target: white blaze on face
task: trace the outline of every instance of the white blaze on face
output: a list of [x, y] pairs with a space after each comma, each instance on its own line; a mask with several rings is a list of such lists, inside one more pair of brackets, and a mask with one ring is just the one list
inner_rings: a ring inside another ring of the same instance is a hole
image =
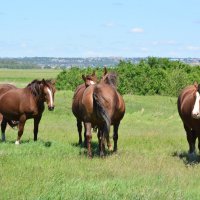
[[49, 95], [50, 101], [50, 106], [53, 107], [53, 99], [52, 92], [47, 86], [47, 91]]
[[90, 79], [90, 83], [91, 85], [95, 84], [95, 82], [91, 80]]
[[200, 95], [198, 91], [196, 93], [196, 98], [193, 110], [192, 111], [192, 115], [194, 116], [198, 116], [200, 112], [199, 109], [199, 107]]

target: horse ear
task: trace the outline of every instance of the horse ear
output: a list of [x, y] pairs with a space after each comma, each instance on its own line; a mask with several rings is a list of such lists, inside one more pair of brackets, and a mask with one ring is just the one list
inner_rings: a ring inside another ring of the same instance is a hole
[[85, 75], [82, 75], [82, 78], [85, 82], [86, 80], [86, 79]]
[[46, 83], [45, 79], [43, 77], [42, 82], [42, 83]]
[[41, 82], [41, 83], [44, 87], [46, 84], [46, 82], [44, 78], [43, 78]]
[[107, 69], [108, 68], [104, 67], [104, 77], [107, 73]]

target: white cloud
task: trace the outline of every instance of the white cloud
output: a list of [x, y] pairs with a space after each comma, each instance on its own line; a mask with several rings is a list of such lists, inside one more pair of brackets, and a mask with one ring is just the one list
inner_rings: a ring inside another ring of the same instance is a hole
[[143, 33], [144, 31], [144, 29], [137, 27], [133, 28], [130, 30], [130, 32], [135, 33]]
[[200, 50], [200, 46], [194, 46], [190, 45], [186, 47], [187, 50], [194, 51], [199, 51]]

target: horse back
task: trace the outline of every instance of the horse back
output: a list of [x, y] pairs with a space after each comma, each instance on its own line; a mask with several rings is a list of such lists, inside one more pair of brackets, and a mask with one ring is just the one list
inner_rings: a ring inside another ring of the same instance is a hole
[[17, 87], [11, 84], [0, 84], [0, 97], [2, 95], [11, 89], [16, 89]]

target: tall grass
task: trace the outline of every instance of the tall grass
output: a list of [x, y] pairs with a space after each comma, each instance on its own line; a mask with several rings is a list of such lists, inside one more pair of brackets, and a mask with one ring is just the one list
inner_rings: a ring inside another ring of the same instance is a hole
[[92, 145], [93, 147], [93, 160], [87, 159], [86, 149], [77, 145], [78, 139], [75, 119], [71, 111], [71, 104], [73, 92], [69, 91], [57, 91], [55, 98], [56, 107], [54, 112], [45, 111], [40, 124], [37, 143], [33, 141], [33, 121], [29, 120], [26, 125], [21, 144], [17, 147], [14, 143], [17, 134], [16, 130], [8, 128], [6, 133], [7, 139], [7, 143], [0, 143], [0, 199], [91, 199], [182, 199], [198, 199], [200, 195], [200, 185], [198, 184], [200, 177], [200, 166], [198, 162], [194, 163], [189, 162], [187, 154], [188, 147], [183, 129], [182, 124], [177, 113], [176, 102], [176, 98], [156, 96], [145, 96], [125, 95], [126, 113], [122, 121], [119, 129], [118, 152], [114, 154], [107, 154], [103, 159], [98, 156], [98, 146], [96, 133], [93, 133]]

